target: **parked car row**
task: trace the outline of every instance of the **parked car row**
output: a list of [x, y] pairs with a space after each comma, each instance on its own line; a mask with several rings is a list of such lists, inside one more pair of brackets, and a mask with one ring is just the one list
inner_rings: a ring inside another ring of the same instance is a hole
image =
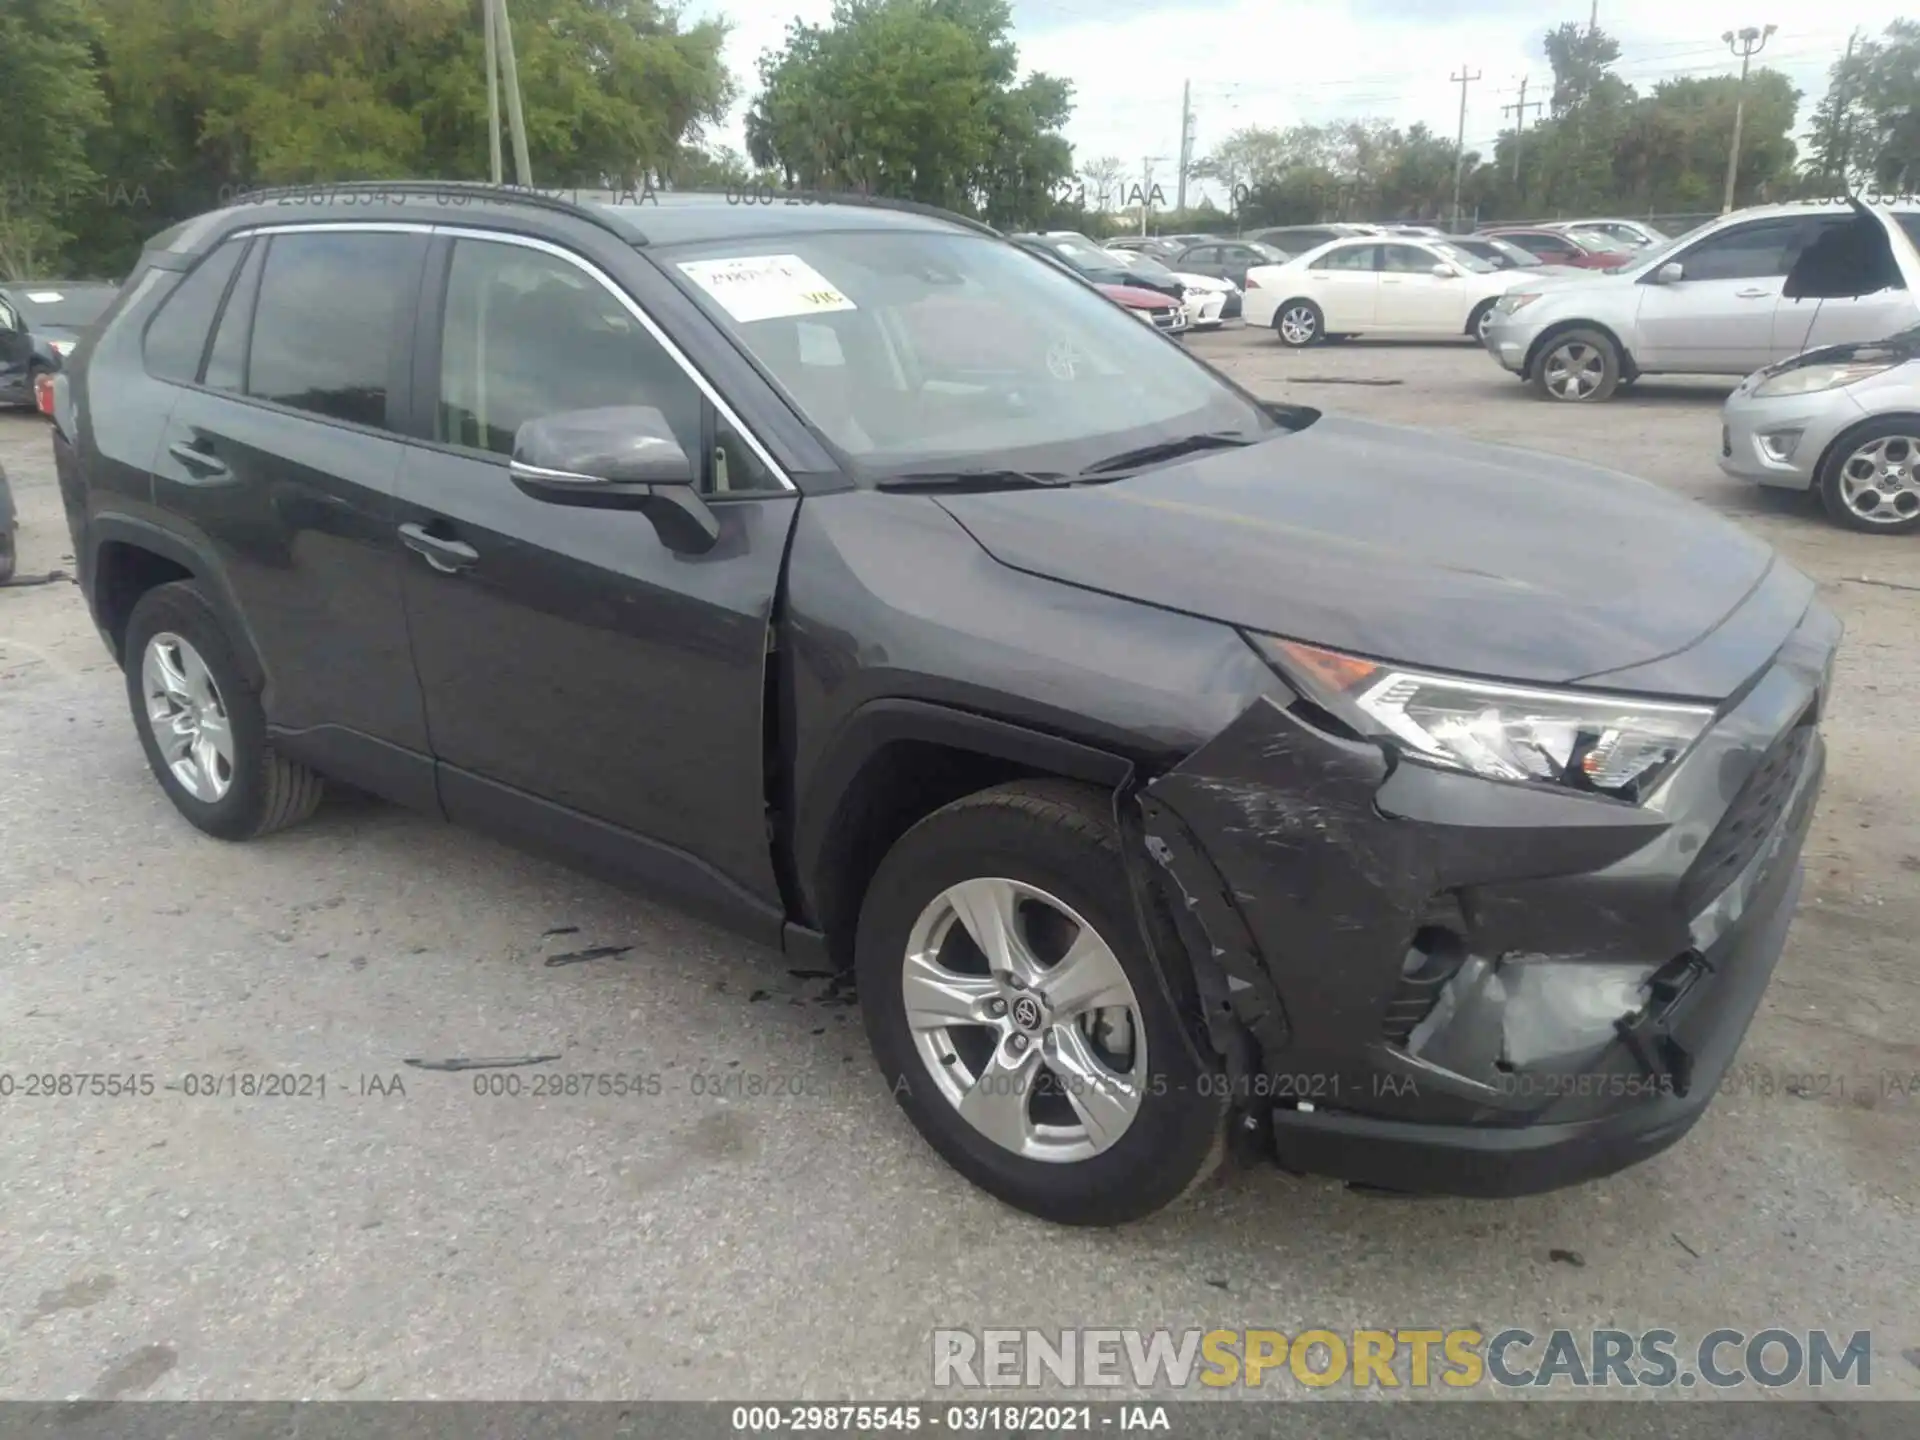
[[57, 372], [85, 329], [105, 311], [118, 292], [115, 286], [95, 282], [31, 281], [0, 284], [0, 405], [37, 405], [36, 387], [39, 377]]

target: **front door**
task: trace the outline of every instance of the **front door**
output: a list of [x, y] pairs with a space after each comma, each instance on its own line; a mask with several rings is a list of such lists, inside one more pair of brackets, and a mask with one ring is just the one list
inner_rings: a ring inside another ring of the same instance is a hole
[[[766, 923], [774, 939], [780, 915], [769, 837], [762, 718], [772, 608], [798, 498], [729, 424], [651, 329], [635, 301], [581, 262], [508, 240], [440, 239], [428, 267], [445, 285], [437, 357], [419, 383], [432, 400], [433, 440], [411, 448], [400, 477], [402, 539], [417, 550], [405, 569], [406, 610], [448, 817], [516, 833], [631, 879], [663, 887], [730, 922]], [[702, 492], [721, 523], [718, 544], [698, 555], [669, 549], [645, 514], [550, 504], [517, 488], [506, 468], [519, 425], [546, 414], [616, 405], [656, 406], [702, 474]]]
[[1771, 361], [1775, 317], [1787, 271], [1808, 223], [1808, 216], [1786, 216], [1751, 221], [1722, 228], [1671, 258], [1683, 268], [1681, 278], [1665, 283], [1643, 282], [1638, 327], [1642, 345], [1636, 357], [1644, 370], [1745, 375]]
[[1377, 328], [1385, 330], [1442, 335], [1463, 335], [1469, 295], [1462, 277], [1455, 272], [1444, 278], [1434, 273], [1440, 257], [1423, 247], [1402, 243], [1382, 244], [1382, 267], [1378, 296]]

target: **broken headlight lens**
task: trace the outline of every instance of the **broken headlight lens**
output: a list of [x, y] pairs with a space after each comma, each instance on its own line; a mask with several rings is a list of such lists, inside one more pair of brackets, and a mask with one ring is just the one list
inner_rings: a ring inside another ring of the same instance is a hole
[[1416, 758], [1498, 780], [1541, 783], [1633, 802], [1643, 799], [1713, 720], [1713, 708], [1573, 690], [1527, 688], [1406, 669], [1288, 641], [1260, 636], [1259, 644], [1288, 676], [1304, 683], [1310, 696], [1359, 729]]

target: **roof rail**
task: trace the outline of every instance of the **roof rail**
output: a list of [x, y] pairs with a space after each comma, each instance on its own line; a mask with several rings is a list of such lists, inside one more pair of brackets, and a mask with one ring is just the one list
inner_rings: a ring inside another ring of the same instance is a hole
[[593, 202], [579, 197], [606, 196], [605, 204], [619, 204], [623, 197], [640, 196], [634, 208], [644, 208], [648, 198], [666, 195], [705, 196], [740, 203], [741, 195], [774, 197], [806, 203], [893, 210], [935, 218], [985, 234], [999, 236], [1002, 232], [972, 217], [925, 203], [828, 190], [752, 186], [724, 189], [661, 190], [649, 186], [637, 191], [595, 186], [526, 187], [477, 181], [404, 180], [317, 182], [250, 189], [229, 198], [227, 209], [283, 197], [302, 196], [311, 198], [353, 194], [416, 194], [469, 200], [478, 199], [534, 206], [579, 218], [611, 232], [627, 243], [643, 245], [649, 242], [641, 227], [621, 228]]
[[222, 208], [231, 209], [285, 197], [305, 197], [315, 201], [335, 195], [359, 194], [436, 197], [489, 200], [535, 206], [586, 220], [627, 240], [631, 237], [600, 211], [567, 196], [578, 195], [592, 187], [526, 187], [480, 181], [395, 179], [386, 181], [321, 181], [246, 189], [233, 194]]
[[951, 210], [921, 202], [869, 195], [858, 192], [764, 186], [755, 182], [745, 186], [716, 189], [705, 187], [685, 190], [667, 189], [650, 192], [659, 195], [707, 196], [726, 199], [731, 203], [742, 203], [741, 196], [757, 201], [760, 196], [806, 203], [891, 210], [939, 219], [982, 233], [997, 236], [1004, 233], [984, 222]]

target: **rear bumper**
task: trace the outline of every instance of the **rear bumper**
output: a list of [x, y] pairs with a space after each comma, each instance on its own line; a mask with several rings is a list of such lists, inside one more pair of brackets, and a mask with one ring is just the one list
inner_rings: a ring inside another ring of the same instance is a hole
[[1248, 1074], [1232, 1077], [1244, 1110], [1270, 1128], [1282, 1165], [1399, 1191], [1501, 1196], [1555, 1188], [1619, 1170], [1676, 1142], [1705, 1111], [1744, 1035], [1781, 952], [1799, 892], [1799, 855], [1825, 774], [1817, 725], [1840, 627], [1815, 605], [1770, 663], [1643, 806], [1631, 807], [1388, 760], [1375, 745], [1330, 734], [1281, 699], [1259, 704], [1142, 795], [1148, 851], [1168, 874], [1197, 972], [1220, 972], [1212, 988], [1251, 1039]]

